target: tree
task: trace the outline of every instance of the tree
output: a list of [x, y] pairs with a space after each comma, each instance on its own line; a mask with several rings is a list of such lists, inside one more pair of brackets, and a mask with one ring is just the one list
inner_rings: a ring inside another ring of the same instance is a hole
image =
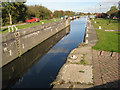
[[119, 9], [115, 6], [112, 6], [110, 9], [110, 11], [114, 11]]
[[61, 17], [67, 15], [75, 15], [75, 12], [71, 11], [67, 11], [59, 10], [61, 11], [56, 10], [55, 12], [54, 10], [54, 17], [58, 17], [56, 18]]
[[28, 10], [27, 11], [28, 15], [27, 13], [27, 18], [29, 18], [33, 16], [33, 17], [37, 17], [41, 19], [45, 19], [50, 18], [50, 14], [52, 13], [50, 10], [43, 6], [37, 5], [30, 5], [32, 6], [27, 6]]
[[15, 8], [13, 4], [14, 3], [4, 2], [6, 3], [2, 3], [3, 11], [5, 10], [7, 13], [9, 17], [10, 23], [11, 25], [12, 23], [12, 15], [14, 14], [13, 10], [14, 12]]
[[24, 21], [25, 19], [26, 12], [27, 8], [24, 4], [25, 3], [19, 2], [15, 2], [17, 3], [13, 2], [9, 3], [11, 2], [6, 2], [2, 3], [2, 18], [5, 24], [5, 21], [8, 21], [8, 16], [9, 18], [9, 24], [11, 24], [16, 23], [20, 21]]
[[64, 16], [64, 11], [62, 10], [58, 11], [57, 9], [55, 12], [54, 10], [54, 17], [56, 17], [56, 18]]
[[50, 16], [52, 12], [50, 10], [43, 6], [38, 5], [34, 5], [28, 6], [21, 2], [10, 2], [12, 3], [8, 2], [4, 2], [3, 4], [2, 2], [2, 25], [17, 23], [22, 22], [20, 21], [24, 22], [25, 20], [30, 18], [31, 17], [37, 17], [41, 19], [47, 19], [51, 17], [52, 16]]
[[116, 6], [112, 6], [108, 12], [107, 10], [107, 14], [111, 16], [112, 19], [115, 15], [116, 16], [118, 17], [118, 13], [119, 11], [117, 7]]
[[107, 14], [110, 14], [116, 11], [118, 11], [118, 10], [116, 6], [112, 6], [108, 12], [107, 10]]

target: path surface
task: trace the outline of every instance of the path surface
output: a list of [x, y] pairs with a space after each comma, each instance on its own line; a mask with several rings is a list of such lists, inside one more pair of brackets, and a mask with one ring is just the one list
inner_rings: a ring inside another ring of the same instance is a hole
[[119, 77], [118, 79], [119, 75], [118, 77], [119, 73], [117, 72], [119, 72], [118, 63], [118, 53], [113, 52], [115, 53], [112, 54], [111, 52], [105, 52], [105, 51], [101, 53], [100, 51], [93, 50], [93, 56], [94, 72], [94, 83], [95, 87], [111, 88], [117, 88], [118, 86], [118, 81]]
[[[96, 31], [91, 23], [89, 19], [88, 19], [86, 32], [85, 43], [86, 44], [82, 44], [77, 48], [73, 50], [72, 50], [67, 59], [65, 64], [63, 66], [59, 72], [59, 73], [56, 79], [53, 83], [55, 84], [53, 88], [53, 89], [56, 88], [94, 88], [92, 87], [99, 88], [105, 88], [118, 87], [118, 53], [112, 52], [101, 51], [93, 50], [92, 47], [93, 46], [97, 43], [98, 39], [97, 38]], [[86, 65], [80, 64], [78, 63], [84, 58], [87, 62], [87, 64]], [[74, 59], [70, 58], [74, 55], [77, 57]]]
[[[17, 26], [24, 25], [27, 23], [22, 23], [20, 24], [13, 24]], [[1, 29], [4, 28], [8, 28], [8, 26], [5, 26], [1, 27]], [[9, 26], [10, 26], [10, 25], [9, 24]]]

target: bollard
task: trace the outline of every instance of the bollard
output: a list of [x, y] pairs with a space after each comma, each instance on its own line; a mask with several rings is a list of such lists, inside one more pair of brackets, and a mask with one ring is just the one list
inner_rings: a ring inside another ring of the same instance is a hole
[[88, 34], [86, 34], [86, 37], [88, 37]]
[[101, 29], [101, 26], [99, 26], [99, 29]]
[[61, 21], [62, 20], [65, 18], [61, 17]]
[[93, 22], [96, 23], [96, 22], [97, 21]]
[[44, 22], [41, 23], [44, 24]]

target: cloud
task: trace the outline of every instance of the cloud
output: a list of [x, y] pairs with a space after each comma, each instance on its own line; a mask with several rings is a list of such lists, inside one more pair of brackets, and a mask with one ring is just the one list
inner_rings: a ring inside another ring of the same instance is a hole
[[71, 2], [75, 3], [73, 2], [88, 2], [86, 3], [93, 2], [97, 2], [95, 3], [104, 2], [119, 2], [119, 0], [27, 0], [26, 4], [33, 3], [50, 3], [51, 2], [56, 3], [54, 2], [58, 3], [62, 3], [60, 2], [65, 3], [66, 3], [66, 4]]
[[69, 51], [70, 50], [63, 48], [58, 48], [60, 47], [53, 49], [52, 49], [48, 52], [51, 53], [68, 53]]
[[65, 40], [63, 41], [59, 44], [64, 44], [62, 45], [73, 43], [75, 41]]
[[[112, 6], [116, 6], [118, 5], [118, 1], [120, 0], [27, 0], [27, 3], [25, 4], [29, 5], [33, 5], [37, 4], [38, 5], [42, 5], [46, 7], [52, 11], [59, 10], [65, 10], [63, 11], [69, 10], [77, 12], [87, 12], [85, 13], [90, 12], [107, 12], [110, 8]], [[100, 4], [101, 6], [101, 11], [100, 8]]]
[[102, 2], [119, 2], [119, 0], [99, 0]]
[[98, 2], [100, 0], [29, 0], [26, 2], [41, 2], [39, 3], [46, 2]]

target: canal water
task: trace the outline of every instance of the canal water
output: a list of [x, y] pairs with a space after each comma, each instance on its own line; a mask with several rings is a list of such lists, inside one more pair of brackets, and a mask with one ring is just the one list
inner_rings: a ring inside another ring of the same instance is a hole
[[88, 18], [84, 17], [77, 20], [71, 21], [71, 25], [48, 39], [32, 49], [20, 57], [16, 59], [12, 62], [2, 68], [2, 75], [3, 83], [2, 81], [3, 88], [51, 88], [50, 83], [51, 83], [55, 80], [58, 73], [60, 69], [66, 61], [67, 57], [71, 51], [72, 50], [77, 47], [78, 47], [79, 44], [83, 42], [85, 33], [87, 19]]

